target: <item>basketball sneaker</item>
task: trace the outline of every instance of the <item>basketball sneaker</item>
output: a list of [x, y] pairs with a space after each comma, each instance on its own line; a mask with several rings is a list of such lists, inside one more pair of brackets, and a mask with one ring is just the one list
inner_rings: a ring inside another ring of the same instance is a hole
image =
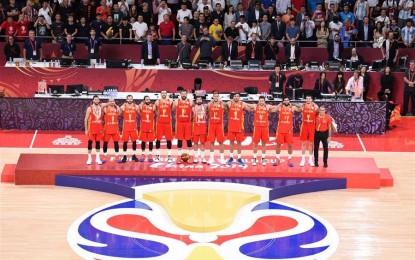
[[289, 167], [294, 167], [294, 165], [291, 160], [292, 159], [288, 159], [288, 163]]
[[92, 158], [88, 158], [86, 163], [87, 165], [91, 165], [92, 163]]
[[189, 156], [189, 158], [187, 162], [187, 163], [192, 164], [193, 162], [193, 156]]
[[196, 156], [195, 155], [193, 162], [193, 163], [197, 164], [199, 161], [198, 157]]
[[326, 168], [328, 167], [328, 164], [326, 163], [325, 162], [323, 167]]
[[309, 159], [308, 164], [312, 167], [314, 167], [315, 166], [313, 160], [311, 159]]
[[237, 161], [240, 166], [245, 166], [245, 164], [242, 159], [243, 158], [238, 158]]
[[261, 164], [264, 166], [266, 166], [266, 159], [264, 158], [261, 159]]
[[148, 155], [148, 162], [152, 163], [154, 161], [152, 155], [150, 155], [152, 154]]
[[142, 154], [139, 160], [139, 162], [145, 162], [145, 156], [146, 155]]
[[253, 158], [252, 161], [252, 166], [256, 166], [257, 164], [257, 158]]
[[154, 162], [159, 162], [160, 160], [160, 155], [156, 155], [154, 159]]
[[230, 157], [228, 161], [226, 163], [227, 165], [231, 165], [233, 163], [234, 159], [233, 157]]
[[204, 164], [207, 164], [208, 163], [204, 157], [202, 160], [203, 165]]
[[132, 155], [131, 160], [135, 161], [133, 162], [137, 162], [140, 160], [135, 156], [137, 155]]
[[171, 157], [171, 155], [168, 155], [167, 161], [168, 163], [172, 163], [173, 161]]
[[277, 158], [275, 162], [274, 161], [273, 166], [278, 166], [280, 163], [280, 159]]
[[215, 163], [213, 158], [210, 158], [208, 162], [206, 163], [209, 165], [211, 165]]
[[95, 161], [98, 165], [102, 165], [104, 163], [98, 158], [97, 157]]
[[127, 157], [128, 156], [124, 155], [121, 160], [118, 160], [118, 163], [126, 163], [127, 159]]
[[303, 157], [300, 163], [300, 167], [304, 167], [305, 163], [305, 159]]

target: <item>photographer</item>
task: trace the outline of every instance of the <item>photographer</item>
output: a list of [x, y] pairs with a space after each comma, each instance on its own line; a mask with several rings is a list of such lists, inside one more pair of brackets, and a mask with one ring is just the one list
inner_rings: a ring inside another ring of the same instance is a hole
[[307, 47], [316, 47], [315, 44], [315, 40], [314, 33], [315, 25], [314, 21], [310, 20], [310, 16], [307, 14], [305, 14], [304, 18], [301, 23], [300, 30], [301, 37], [300, 39], [306, 42], [302, 43], [302, 46]]

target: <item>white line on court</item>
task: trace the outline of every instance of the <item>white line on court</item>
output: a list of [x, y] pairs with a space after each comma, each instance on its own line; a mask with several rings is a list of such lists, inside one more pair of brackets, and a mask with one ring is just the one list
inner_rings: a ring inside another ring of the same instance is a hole
[[356, 134], [359, 141], [362, 147], [364, 152], [366, 152], [366, 149], [363, 143], [363, 142], [360, 137], [359, 134]]
[[29, 148], [31, 149], [32, 148], [37, 134], [38, 130], [36, 130], [34, 134]]

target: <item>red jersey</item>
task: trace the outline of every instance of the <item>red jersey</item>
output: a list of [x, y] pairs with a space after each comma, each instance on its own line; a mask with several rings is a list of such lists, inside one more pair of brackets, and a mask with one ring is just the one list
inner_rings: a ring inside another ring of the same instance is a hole
[[279, 112], [279, 116], [278, 129], [277, 128], [278, 133], [292, 133], [293, 127], [293, 114], [294, 110], [292, 106], [287, 107], [283, 105], [282, 104], [281, 109]]
[[269, 125], [269, 118], [268, 120], [269, 113], [268, 108], [265, 104], [264, 106], [256, 105], [256, 108], [254, 114], [254, 126], [259, 127], [268, 127]]
[[4, 21], [1, 25], [1, 29], [3, 29], [6, 36], [10, 36], [10, 35], [14, 36], [14, 34], [18, 29], [18, 23], [14, 21], [10, 24], [8, 21]]
[[137, 110], [137, 105], [133, 103], [130, 107], [126, 105], [125, 106], [123, 114], [124, 120], [123, 127], [123, 131], [133, 131], [137, 130], [137, 122], [136, 118]]
[[233, 132], [241, 132], [244, 128], [244, 117], [243, 102], [238, 102], [236, 103], [232, 101], [230, 103], [228, 119], [228, 131]]
[[323, 132], [328, 130], [332, 122], [331, 117], [326, 114], [322, 118], [319, 114], [316, 118], [316, 131], [320, 131]]
[[184, 100], [179, 99], [178, 102], [176, 109], [176, 120], [179, 122], [189, 122], [191, 121], [191, 117], [192, 105], [190, 101], [188, 99]]
[[158, 117], [157, 119], [159, 123], [171, 123], [172, 119], [171, 118], [171, 114], [172, 108], [171, 110], [172, 103], [173, 102], [169, 99], [164, 100], [160, 99], [158, 101]]
[[195, 105], [193, 108], [193, 134], [196, 135], [201, 135], [206, 134], [207, 131], [206, 126], [207, 118], [206, 109], [204, 105]]
[[104, 123], [104, 127], [105, 126], [104, 130], [105, 134], [114, 134], [118, 132], [119, 131], [118, 116], [118, 107], [116, 106], [114, 107], [108, 106], [104, 108], [105, 115], [104, 118], [105, 125]]
[[145, 133], [154, 132], [154, 120], [155, 108], [154, 104], [146, 105], [147, 104], [143, 104], [141, 105], [140, 122], [140, 131]]
[[88, 120], [88, 130], [90, 134], [97, 134], [102, 132], [103, 124], [103, 115], [101, 106], [90, 105], [91, 112]]
[[27, 36], [25, 37], [18, 37], [15, 39], [20, 40], [25, 40], [29, 34], [29, 22], [27, 21], [22, 21], [24, 22], [19, 22], [18, 25], [17, 35], [20, 36]]
[[223, 124], [224, 106], [224, 105], [222, 101], [215, 103], [212, 102], [208, 104], [209, 108], [209, 124]]
[[316, 113], [317, 113], [316, 109], [314, 105], [314, 104], [309, 105], [305, 104], [304, 103], [302, 114], [302, 123], [314, 124], [315, 122]]

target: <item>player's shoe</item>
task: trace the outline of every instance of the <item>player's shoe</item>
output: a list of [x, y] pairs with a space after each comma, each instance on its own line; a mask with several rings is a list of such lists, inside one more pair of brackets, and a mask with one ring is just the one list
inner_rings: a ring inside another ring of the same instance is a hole
[[280, 159], [277, 158], [275, 162], [274, 161], [273, 166], [278, 166], [280, 163]]
[[193, 164], [193, 156], [190, 156], [188, 162], [186, 163]]
[[92, 158], [88, 158], [86, 162], [87, 165], [91, 165], [92, 163]]
[[176, 163], [178, 164], [182, 164], [183, 162], [181, 158], [181, 156], [177, 156]]
[[145, 162], [145, 156], [146, 155], [142, 154], [139, 160], [139, 162]]
[[203, 165], [204, 164], [207, 164], [208, 163], [204, 157], [202, 160]]
[[212, 158], [210, 158], [207, 163], [209, 165], [211, 165], [215, 163], [214, 159]]
[[319, 167], [318, 161], [315, 161], [314, 163], [314, 167]]
[[97, 157], [95, 161], [98, 165], [102, 165], [104, 163], [98, 158]]
[[253, 158], [252, 161], [252, 166], [256, 166], [257, 164], [257, 158]]
[[325, 162], [323, 167], [326, 168], [328, 167], [328, 164], [326, 163]]
[[128, 156], [124, 155], [121, 160], [118, 160], [118, 163], [126, 163], [127, 159], [127, 157]]
[[226, 163], [227, 165], [231, 165], [233, 163], [234, 159], [233, 157], [230, 157], [228, 161]]
[[199, 162], [199, 158], [196, 156], [195, 155], [193, 162], [195, 164], [197, 164]]
[[104, 163], [107, 161], [107, 155], [103, 155], [104, 157], [104, 159], [100, 159], [101, 162]]
[[264, 158], [261, 159], [261, 164], [264, 166], [266, 166], [266, 159]]
[[135, 162], [138, 162], [140, 160], [135, 156], [137, 155], [132, 155], [131, 160]]
[[154, 161], [152, 155], [150, 155], [152, 154], [148, 155], [148, 160], [147, 158], [148, 162], [152, 163]]
[[167, 161], [168, 163], [172, 163], [173, 161], [171, 157], [171, 155], [168, 155]]
[[300, 167], [304, 167], [305, 163], [305, 159], [303, 158], [300, 163]]
[[311, 159], [309, 159], [308, 164], [312, 167], [314, 167], [315, 166], [313, 160]]
[[223, 166], [227, 165], [227, 161], [224, 159], [220, 159], [219, 161]]
[[159, 162], [160, 160], [160, 155], [156, 155], [154, 159], [154, 162]]
[[245, 164], [242, 159], [243, 158], [238, 158], [237, 161], [240, 166], [245, 166]]
[[292, 159], [288, 159], [288, 163], [289, 167], [294, 167], [294, 165], [291, 160]]

